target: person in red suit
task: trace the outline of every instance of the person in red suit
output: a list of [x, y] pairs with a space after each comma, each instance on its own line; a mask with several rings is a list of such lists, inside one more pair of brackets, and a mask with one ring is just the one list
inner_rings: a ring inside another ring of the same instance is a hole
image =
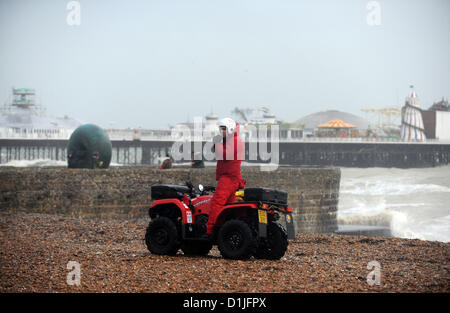
[[239, 189], [245, 187], [245, 181], [241, 175], [241, 163], [244, 158], [244, 151], [245, 147], [239, 135], [239, 124], [230, 118], [223, 118], [219, 122], [220, 135], [215, 137], [215, 155], [217, 160], [216, 175], [217, 186], [214, 194], [210, 202], [210, 211], [206, 234], [211, 235], [217, 215], [225, 204], [235, 202], [235, 192]]

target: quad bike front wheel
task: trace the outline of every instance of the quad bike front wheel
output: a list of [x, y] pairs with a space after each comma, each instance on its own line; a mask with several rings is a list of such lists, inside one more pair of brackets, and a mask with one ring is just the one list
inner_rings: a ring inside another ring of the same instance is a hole
[[273, 221], [268, 224], [267, 231], [267, 238], [261, 238], [258, 244], [254, 257], [258, 259], [262, 259], [277, 260], [284, 256], [288, 246], [288, 240], [286, 230], [277, 222]]
[[218, 235], [218, 247], [222, 256], [225, 258], [232, 259], [241, 260], [250, 258], [254, 254], [257, 244], [257, 242], [252, 230], [248, 224], [241, 220], [233, 219], [224, 223], [220, 229]]
[[177, 228], [174, 222], [170, 219], [166, 217], [158, 217], [150, 222], [147, 228], [145, 237], [145, 241], [148, 249], [151, 253], [161, 255], [174, 255], [179, 251], [180, 245]]

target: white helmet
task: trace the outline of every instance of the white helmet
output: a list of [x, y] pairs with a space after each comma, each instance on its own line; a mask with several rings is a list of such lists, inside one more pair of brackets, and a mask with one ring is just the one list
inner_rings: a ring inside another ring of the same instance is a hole
[[229, 118], [224, 118], [220, 120], [218, 124], [219, 128], [223, 126], [225, 126], [227, 130], [227, 136], [229, 136], [233, 134], [236, 128], [236, 123], [233, 119]]

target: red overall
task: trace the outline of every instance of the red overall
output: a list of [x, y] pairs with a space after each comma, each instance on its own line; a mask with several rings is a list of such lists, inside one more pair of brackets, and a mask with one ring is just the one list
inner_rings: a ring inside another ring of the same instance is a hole
[[211, 234], [217, 215], [225, 204], [235, 202], [235, 192], [240, 188], [244, 188], [245, 182], [241, 175], [241, 163], [244, 158], [244, 145], [239, 135], [239, 124], [236, 124], [235, 132], [224, 140], [226, 144], [220, 143], [215, 144], [215, 153], [217, 161], [216, 172], [216, 181], [218, 181], [215, 192], [210, 202], [210, 212], [208, 220], [207, 234]]

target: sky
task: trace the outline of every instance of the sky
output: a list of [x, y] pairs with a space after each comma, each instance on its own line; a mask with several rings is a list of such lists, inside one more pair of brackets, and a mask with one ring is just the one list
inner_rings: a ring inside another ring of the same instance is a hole
[[212, 113], [222, 117], [230, 116], [234, 107], [249, 108], [268, 107], [281, 121], [292, 122], [311, 113], [326, 110], [340, 110], [364, 117], [363, 108], [400, 107], [413, 84], [423, 107], [428, 108], [433, 102], [450, 97], [450, 0], [391, 0], [377, 1], [355, 0], [143, 0], [79, 0], [80, 25], [69, 25], [68, 16], [73, 17], [74, 9], [67, 9], [68, 0], [0, 0], [0, 105], [9, 99], [12, 86], [36, 89], [38, 99], [51, 115], [73, 117], [84, 123], [93, 123], [103, 127], [162, 128]]

